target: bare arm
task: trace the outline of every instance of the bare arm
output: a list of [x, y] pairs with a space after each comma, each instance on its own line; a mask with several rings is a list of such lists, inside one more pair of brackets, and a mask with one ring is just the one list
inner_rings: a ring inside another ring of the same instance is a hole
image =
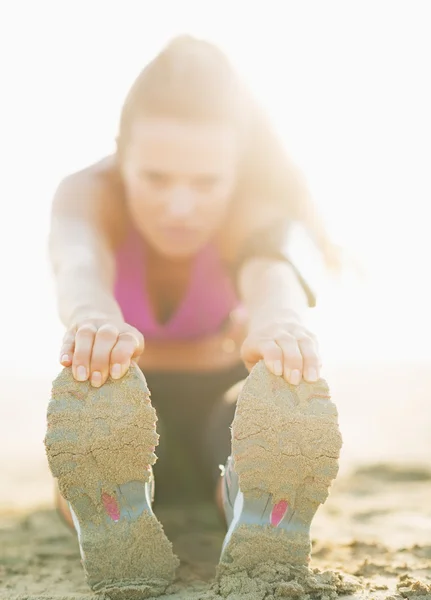
[[55, 195], [53, 203], [49, 241], [49, 253], [56, 284], [59, 313], [63, 323], [68, 327], [81, 317], [102, 316], [119, 318], [121, 313], [112, 293], [114, 280], [113, 237], [101, 215], [103, 206], [108, 198], [101, 184], [92, 173], [79, 173], [68, 177], [62, 181]]
[[265, 258], [254, 258], [245, 263], [239, 274], [239, 284], [240, 292], [250, 315], [250, 327], [256, 328], [271, 315], [290, 314], [298, 319], [304, 317], [308, 308], [307, 298], [303, 288], [290, 264]]
[[94, 386], [102, 385], [110, 373], [115, 378], [122, 376], [130, 364], [130, 360], [140, 355], [143, 349], [143, 336], [132, 327], [124, 323], [120, 308], [114, 298], [113, 287], [115, 274], [114, 249], [121, 233], [122, 219], [122, 200], [121, 193], [105, 162], [68, 177], [60, 185], [54, 197], [49, 242], [49, 254], [54, 273], [60, 317], [67, 328], [61, 352], [61, 361], [64, 366], [72, 365], [74, 376], [82, 382], [90, 378]]
[[292, 267], [287, 263], [269, 259], [253, 258], [244, 263], [239, 274], [239, 286], [241, 295], [250, 315], [249, 333], [242, 347], [242, 359], [250, 369], [258, 360], [263, 359], [271, 372], [278, 376], [282, 376], [292, 384], [297, 385], [303, 376], [307, 381], [316, 381], [319, 376], [320, 360], [314, 335], [303, 326], [303, 319], [306, 314], [308, 304], [306, 295]]

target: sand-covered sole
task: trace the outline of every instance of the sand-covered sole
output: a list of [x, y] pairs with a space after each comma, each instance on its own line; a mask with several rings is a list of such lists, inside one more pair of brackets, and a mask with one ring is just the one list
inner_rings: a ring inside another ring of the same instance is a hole
[[87, 382], [79, 383], [74, 380], [71, 369], [64, 369], [54, 382], [51, 400], [48, 407], [48, 427], [45, 443], [51, 473], [57, 478], [61, 494], [69, 503], [77, 527], [83, 564], [89, 585], [96, 591], [116, 599], [129, 599], [146, 598], [162, 594], [174, 578], [178, 560], [173, 553], [172, 547], [151, 508], [151, 466], [157, 460], [154, 451], [158, 441], [156, 430], [156, 416], [145, 379], [139, 369], [134, 365], [120, 381], [110, 380], [98, 390]]
[[233, 465], [239, 479], [239, 490], [235, 502], [234, 518], [225, 539], [219, 566], [248, 569], [267, 561], [304, 565], [308, 563], [310, 555], [310, 524], [318, 506], [326, 500], [331, 483], [338, 473], [338, 459], [342, 441], [338, 426], [337, 409], [330, 399], [328, 386], [322, 379], [312, 384], [304, 382], [294, 386], [271, 374], [262, 361], [251, 372], [240, 394], [232, 427], [232, 449]]

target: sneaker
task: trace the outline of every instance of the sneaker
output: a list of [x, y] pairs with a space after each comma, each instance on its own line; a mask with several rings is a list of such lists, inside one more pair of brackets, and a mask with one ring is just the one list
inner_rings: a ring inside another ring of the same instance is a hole
[[271, 374], [262, 361], [253, 368], [239, 396], [232, 426], [232, 455], [226, 464], [222, 489], [223, 503], [228, 529], [222, 548], [220, 565], [248, 570], [267, 560], [305, 566], [311, 558], [310, 525], [319, 505], [325, 502], [332, 481], [338, 473], [338, 460], [342, 442], [339, 430], [337, 409], [331, 401], [327, 384], [322, 378], [315, 383], [302, 382], [296, 387]]
[[54, 382], [52, 396], [48, 409], [48, 427], [45, 442], [49, 465], [53, 476], [57, 478], [61, 495], [67, 500], [78, 537], [83, 565], [89, 585], [96, 592], [104, 593], [111, 598], [145, 598], [162, 594], [174, 578], [179, 561], [152, 510], [154, 479], [151, 466], [156, 461], [155, 448], [158, 443], [156, 428], [156, 416], [145, 379], [138, 367], [133, 366], [121, 380], [108, 380], [101, 388], [94, 388], [87, 382], [76, 382], [70, 368], [64, 369]]

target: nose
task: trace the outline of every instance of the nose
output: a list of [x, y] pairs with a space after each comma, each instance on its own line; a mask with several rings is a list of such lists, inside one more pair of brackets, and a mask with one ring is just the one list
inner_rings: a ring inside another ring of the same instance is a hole
[[186, 217], [194, 212], [196, 204], [193, 191], [191, 188], [185, 185], [177, 185], [170, 190], [167, 204], [167, 208], [170, 216], [175, 217]]

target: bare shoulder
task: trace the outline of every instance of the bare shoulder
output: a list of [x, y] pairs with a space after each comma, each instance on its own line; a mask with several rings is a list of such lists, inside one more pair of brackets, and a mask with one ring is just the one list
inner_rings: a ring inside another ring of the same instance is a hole
[[110, 243], [116, 245], [123, 235], [125, 223], [125, 212], [124, 191], [120, 175], [116, 165], [115, 156], [108, 156], [95, 163], [68, 175], [59, 183], [53, 200], [52, 211], [54, 216], [62, 218], [77, 218], [86, 220], [96, 227], [101, 233], [106, 235]]

